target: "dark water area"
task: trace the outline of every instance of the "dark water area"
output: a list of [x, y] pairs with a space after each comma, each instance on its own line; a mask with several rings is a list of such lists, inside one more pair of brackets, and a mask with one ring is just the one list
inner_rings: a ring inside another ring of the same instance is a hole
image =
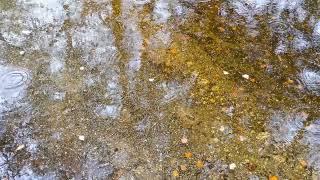
[[0, 179], [161, 179], [273, 179], [320, 179], [320, 3], [314, 0], [105, 0], [0, 0]]

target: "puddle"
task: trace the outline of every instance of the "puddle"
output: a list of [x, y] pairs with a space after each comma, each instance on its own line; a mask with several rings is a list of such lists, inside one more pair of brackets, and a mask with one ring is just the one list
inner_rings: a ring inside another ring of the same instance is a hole
[[320, 99], [320, 67], [319, 52], [320, 32], [319, 3], [315, 1], [299, 0], [290, 1], [272, 0], [223, 0], [219, 1], [171, 0], [107, 0], [48, 0], [18, 0], [14, 1], [0, 0], [0, 175], [1, 179], [167, 179], [171, 178], [208, 179], [318, 179], [320, 174], [319, 137]]

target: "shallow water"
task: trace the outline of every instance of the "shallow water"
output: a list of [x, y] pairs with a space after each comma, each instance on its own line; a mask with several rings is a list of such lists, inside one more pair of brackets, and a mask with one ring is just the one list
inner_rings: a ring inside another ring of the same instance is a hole
[[320, 28], [320, 8], [318, 0], [222, 0], [218, 1], [166, 0], [0, 0], [0, 174], [3, 179], [168, 179], [172, 178], [195, 179], [320, 179], [320, 124], [320, 62], [319, 58]]

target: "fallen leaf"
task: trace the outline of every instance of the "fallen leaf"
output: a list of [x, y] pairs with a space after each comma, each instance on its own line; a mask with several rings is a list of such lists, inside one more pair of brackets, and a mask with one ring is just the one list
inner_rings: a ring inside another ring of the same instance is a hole
[[175, 169], [172, 173], [172, 176], [177, 177], [179, 177], [179, 172], [176, 170]]
[[192, 158], [193, 154], [191, 152], [187, 152], [183, 155], [187, 158]]
[[278, 180], [278, 177], [276, 176], [271, 176], [270, 175], [269, 180]]
[[308, 166], [306, 161], [305, 160], [301, 160], [299, 161], [301, 166], [304, 168], [306, 168]]
[[199, 169], [204, 167], [204, 162], [200, 160], [199, 159], [196, 163], [196, 167], [199, 168]]
[[185, 165], [180, 165], [180, 169], [183, 171], [186, 171], [187, 170], [187, 166]]

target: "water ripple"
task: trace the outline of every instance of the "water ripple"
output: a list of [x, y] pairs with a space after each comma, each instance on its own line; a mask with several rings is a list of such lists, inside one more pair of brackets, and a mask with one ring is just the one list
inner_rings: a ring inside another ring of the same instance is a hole
[[22, 86], [26, 83], [29, 78], [27, 73], [23, 71], [15, 70], [16, 71], [11, 71], [6, 73], [0, 77], [0, 81], [2, 82], [0, 87], [4, 89], [14, 89]]
[[274, 141], [280, 145], [290, 145], [298, 133], [303, 127], [303, 122], [307, 120], [308, 115], [307, 114], [303, 112], [299, 113], [289, 113], [289, 114], [281, 112], [276, 112], [271, 118], [271, 119], [270, 123], [268, 127], [273, 137]]
[[320, 73], [319, 71], [315, 71], [310, 69], [304, 69], [300, 74], [300, 80], [302, 84], [305, 88], [307, 90], [316, 95], [320, 96]]

